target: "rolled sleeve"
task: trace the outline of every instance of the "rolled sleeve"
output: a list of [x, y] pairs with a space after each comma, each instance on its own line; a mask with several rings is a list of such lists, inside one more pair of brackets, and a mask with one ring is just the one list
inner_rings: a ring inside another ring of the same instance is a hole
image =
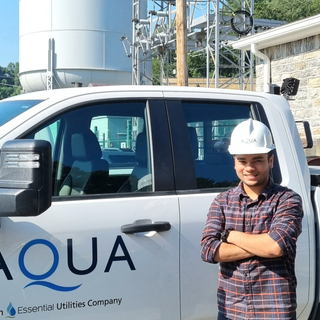
[[296, 245], [297, 237], [301, 234], [302, 230], [302, 223], [303, 213], [301, 197], [297, 194], [292, 191], [283, 194], [280, 198], [279, 204], [275, 213], [273, 221], [271, 225], [270, 232], [269, 234], [272, 239], [277, 242], [280, 247], [282, 251], [284, 256], [288, 255], [295, 254]]
[[219, 200], [216, 198], [213, 202], [210, 208], [207, 216], [207, 220], [202, 234], [201, 245], [201, 259], [206, 262], [213, 263], [218, 263], [214, 259], [215, 254], [217, 250], [221, 243], [220, 239], [221, 237], [221, 233], [224, 227], [224, 219], [221, 214], [221, 210], [219, 204]]

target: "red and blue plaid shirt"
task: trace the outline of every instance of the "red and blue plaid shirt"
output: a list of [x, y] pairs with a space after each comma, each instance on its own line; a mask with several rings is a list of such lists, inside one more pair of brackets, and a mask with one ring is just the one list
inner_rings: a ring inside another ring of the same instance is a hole
[[264, 258], [256, 256], [248, 259], [225, 263], [220, 263], [218, 294], [218, 304], [219, 312], [227, 318], [232, 320], [245, 319], [278, 319], [291, 319], [296, 313], [296, 280], [294, 266], [296, 251], [296, 242], [302, 228], [303, 211], [300, 196], [291, 190], [275, 184], [271, 180], [268, 185], [256, 200], [252, 200], [247, 196], [242, 187], [242, 183], [237, 187], [217, 196], [210, 207], [202, 237], [201, 246], [201, 258], [206, 262], [215, 263], [214, 258], [215, 253], [220, 244], [221, 233], [224, 229], [231, 228], [235, 230], [252, 234], [260, 234], [269, 232], [270, 237], [278, 243], [284, 255], [277, 258]]

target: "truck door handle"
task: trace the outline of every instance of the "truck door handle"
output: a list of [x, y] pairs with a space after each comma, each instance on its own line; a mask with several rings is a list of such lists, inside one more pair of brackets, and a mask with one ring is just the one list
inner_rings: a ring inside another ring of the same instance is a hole
[[143, 219], [141, 220], [137, 220], [135, 221], [131, 224], [123, 225], [121, 228], [121, 232], [126, 234], [130, 234], [142, 232], [147, 232], [154, 231], [158, 232], [167, 231], [171, 229], [171, 225], [169, 222], [163, 221], [153, 222], [152, 220], [148, 219]]

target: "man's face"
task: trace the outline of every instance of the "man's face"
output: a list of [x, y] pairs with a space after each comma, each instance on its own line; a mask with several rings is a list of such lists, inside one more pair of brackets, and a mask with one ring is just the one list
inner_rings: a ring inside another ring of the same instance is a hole
[[235, 163], [235, 169], [238, 176], [245, 185], [252, 189], [256, 188], [263, 189], [266, 185], [268, 181], [269, 177], [269, 171], [273, 166], [274, 156], [268, 157], [268, 154], [255, 154], [251, 155], [234, 155]]

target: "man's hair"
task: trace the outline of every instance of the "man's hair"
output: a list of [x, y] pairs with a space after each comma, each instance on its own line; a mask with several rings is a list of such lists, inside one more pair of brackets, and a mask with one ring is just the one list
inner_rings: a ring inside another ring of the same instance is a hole
[[267, 153], [268, 157], [268, 161], [272, 156], [273, 154], [274, 156], [273, 150], [272, 150]]

